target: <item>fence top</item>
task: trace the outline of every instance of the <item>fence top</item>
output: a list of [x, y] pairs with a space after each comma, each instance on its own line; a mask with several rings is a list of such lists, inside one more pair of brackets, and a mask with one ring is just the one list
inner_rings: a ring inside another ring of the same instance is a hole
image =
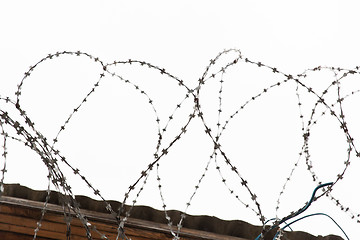
[[[184, 223], [184, 227], [181, 231], [183, 237], [194, 239], [217, 239], [240, 240], [255, 239], [257, 235], [261, 232], [262, 226], [255, 226], [240, 220], [232, 220], [230, 221], [208, 216], [195, 216], [187, 215]], [[4, 194], [0, 199], [0, 205], [4, 204], [41, 210], [44, 206], [43, 203], [47, 195], [46, 191], [37, 191], [18, 184], [6, 184], [4, 190]], [[169, 228], [163, 211], [157, 210], [147, 206], [135, 206], [129, 219], [126, 224], [127, 227], [139, 228], [157, 232], [169, 233]], [[106, 223], [115, 223], [116, 221], [113, 216], [106, 212], [105, 205], [102, 201], [98, 201], [85, 196], [75, 196], [83, 213], [87, 218]], [[64, 209], [61, 206], [61, 199], [57, 192], [51, 191], [50, 198], [46, 211], [62, 214]], [[320, 236], [316, 237], [303, 232], [289, 232], [288, 236], [295, 240], [306, 235], [306, 239], [317, 239], [338, 240], [343, 238], [331, 235], [324, 238]], [[172, 210], [167, 213], [173, 218], [180, 219], [181, 211]], [[115, 210], [122, 203], [114, 201], [109, 201]]]

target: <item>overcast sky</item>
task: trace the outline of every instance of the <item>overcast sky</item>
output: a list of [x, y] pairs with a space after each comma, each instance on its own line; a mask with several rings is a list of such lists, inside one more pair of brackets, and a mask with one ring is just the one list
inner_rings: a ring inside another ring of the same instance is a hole
[[[103, 1], [63, 1], [59, 2], [39, 1], [2, 1], [0, 5], [0, 96], [14, 99], [17, 86], [28, 69], [49, 54], [64, 51], [81, 51], [97, 57], [105, 63], [130, 59], [149, 62], [182, 80], [190, 88], [195, 88], [206, 67], [223, 49], [239, 49], [243, 57], [267, 65], [294, 76], [309, 68], [320, 66], [331, 66], [352, 69], [360, 65], [359, 3], [355, 1]], [[153, 159], [158, 135], [155, 115], [148, 98], [118, 78], [107, 74], [95, 92], [59, 136], [58, 148], [73, 166], [77, 167], [107, 199], [122, 200], [127, 189]], [[298, 157], [303, 142], [295, 84], [290, 82], [272, 90], [252, 103], [233, 120], [222, 136], [222, 147], [257, 196], [267, 218], [274, 217], [277, 198]], [[49, 139], [53, 139], [68, 117], [98, 80], [102, 70], [101, 65], [86, 57], [66, 56], [40, 64], [24, 84], [21, 99], [21, 105], [40, 131]], [[169, 209], [183, 210], [205, 168], [214, 145], [205, 133], [200, 119], [196, 118], [191, 122], [186, 133], [163, 159], [160, 166], [164, 198]], [[111, 66], [109, 70], [141, 87], [155, 103], [162, 130], [178, 104], [185, 98], [186, 90], [174, 80], [144, 66], [127, 64]], [[283, 75], [243, 62], [224, 75], [222, 117], [223, 122], [245, 102], [272, 84], [284, 80]], [[255, 214], [237, 202], [224, 186], [213, 161], [187, 213], [213, 215], [225, 219], [240, 219], [256, 224], [261, 224]], [[314, 129], [314, 136], [310, 144], [313, 164], [323, 183], [333, 181], [344, 166], [347, 147], [345, 138], [337, 122], [325, 115]], [[19, 143], [11, 143], [9, 147], [7, 183], [20, 183], [34, 189], [47, 189], [47, 171], [38, 157]], [[302, 159], [281, 201], [279, 213], [281, 217], [302, 207], [316, 186]], [[353, 157], [349, 170], [334, 190], [334, 195], [356, 212], [360, 212], [360, 195], [356, 189], [360, 180], [357, 173], [360, 169], [358, 158]], [[206, 119], [215, 133], [219, 103], [220, 75], [215, 79], [209, 79], [201, 90], [200, 99]], [[314, 203], [307, 213], [323, 212], [329, 214], [339, 223], [353, 240], [359, 235], [360, 226], [325, 197]], [[193, 99], [188, 98], [177, 111], [164, 136], [162, 148], [167, 146], [185, 123], [193, 109]], [[324, 235], [341, 233], [328, 218], [314, 217], [294, 225], [293, 229]], [[153, 171], [137, 203], [163, 209], [158, 191], [155, 171]], [[345, 106], [346, 118], [355, 141], [360, 133], [358, 108], [360, 99], [357, 95], [349, 98]], [[332, 72], [324, 71], [309, 74], [309, 81], [317, 90], [333, 81]], [[75, 193], [95, 197], [81, 181], [64, 168]], [[302, 99], [304, 103], [304, 117], [309, 116], [314, 98], [305, 91]], [[238, 56], [232, 51], [219, 60], [210, 73]], [[359, 79], [352, 78], [343, 85], [348, 92], [360, 89]], [[237, 180], [229, 170], [225, 175], [234, 185]], [[10, 107], [1, 102], [1, 109]], [[246, 194], [244, 201], [252, 202]]]

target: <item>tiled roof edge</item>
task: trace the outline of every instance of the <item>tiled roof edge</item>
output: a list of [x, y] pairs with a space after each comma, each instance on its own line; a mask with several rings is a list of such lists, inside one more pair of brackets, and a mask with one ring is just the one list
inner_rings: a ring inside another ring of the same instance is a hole
[[[255, 239], [257, 235], [261, 232], [262, 227], [253, 225], [241, 220], [222, 220], [216, 217], [204, 216], [197, 216], [187, 215], [183, 225], [183, 227], [191, 229], [210, 232], [224, 235], [249, 239]], [[6, 196], [24, 199], [41, 202], [44, 202], [47, 194], [46, 191], [33, 190], [19, 184], [4, 184], [4, 195]], [[159, 223], [167, 224], [164, 212], [147, 206], [135, 206], [131, 212], [131, 218], [149, 221]], [[85, 196], [76, 196], [76, 199], [80, 205], [81, 209], [103, 213], [107, 213], [104, 202], [92, 199]], [[337, 236], [331, 235], [324, 237], [320, 236], [316, 237], [307, 233], [301, 232], [291, 232], [287, 234], [289, 239], [294, 240], [301, 240], [305, 239], [312, 240], [342, 240], [342, 238]], [[49, 203], [59, 205], [61, 205], [61, 199], [57, 192], [51, 191]], [[172, 219], [174, 223], [178, 222], [181, 212], [176, 210], [169, 210], [168, 214]], [[107, 201], [112, 205], [113, 209], [118, 209], [121, 203], [117, 201]]]

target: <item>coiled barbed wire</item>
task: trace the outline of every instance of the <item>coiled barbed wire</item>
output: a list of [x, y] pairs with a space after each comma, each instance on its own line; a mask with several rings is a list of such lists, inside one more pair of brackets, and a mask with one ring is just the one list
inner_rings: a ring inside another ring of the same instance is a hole
[[[1, 173], [0, 190], [0, 197], [3, 192], [4, 182], [6, 174], [7, 145], [9, 140], [21, 142], [27, 147], [36, 152], [48, 170], [48, 189], [41, 216], [35, 227], [34, 240], [40, 230], [50, 196], [51, 183], [62, 196], [64, 214], [66, 223], [70, 230], [71, 213], [78, 217], [85, 228], [88, 239], [92, 239], [92, 230], [100, 235], [102, 239], [107, 239], [82, 213], [69, 184], [58, 162], [62, 162], [90, 188], [96, 196], [100, 197], [105, 204], [107, 211], [117, 220], [118, 228], [118, 234], [116, 239], [128, 239], [124, 229], [125, 223], [131, 215], [132, 210], [145, 187], [151, 173], [156, 167], [156, 179], [165, 217], [168, 222], [169, 229], [174, 239], [179, 239], [187, 212], [212, 162], [213, 162], [222, 182], [228, 190], [230, 194], [246, 208], [250, 209], [265, 227], [267, 217], [264, 214], [258, 196], [250, 186], [247, 179], [241, 174], [243, 170], [239, 170], [226, 153], [222, 145], [221, 138], [230, 123], [253, 102], [266, 95], [271, 94], [272, 90], [291, 83], [296, 85], [295, 94], [298, 100], [299, 114], [302, 124], [303, 143], [298, 158], [286, 179], [277, 201], [276, 214], [280, 208], [281, 198], [300, 161], [304, 160], [315, 184], [321, 184], [322, 181], [313, 168], [309, 141], [312, 128], [327, 114], [334, 118], [338, 123], [345, 136], [348, 145], [347, 158], [344, 162], [344, 167], [338, 173], [333, 185], [327, 188], [323, 188], [323, 193], [316, 197], [314, 201], [324, 196], [328, 197], [342, 210], [348, 213], [354, 221], [360, 222], [360, 214], [343, 204], [331, 193], [335, 185], [344, 178], [346, 172], [350, 165], [352, 155], [360, 157], [352, 136], [345, 120], [345, 113], [343, 105], [347, 98], [359, 93], [359, 89], [354, 89], [346, 95], [342, 91], [341, 84], [348, 76], [359, 76], [360, 68], [348, 69], [321, 66], [309, 69], [298, 75], [287, 74], [277, 68], [243, 57], [240, 51], [236, 49], [229, 49], [221, 52], [207, 65], [203, 74], [198, 80], [197, 86], [193, 88], [186, 85], [185, 81], [171, 74], [163, 68], [147, 62], [131, 59], [106, 63], [90, 54], [79, 51], [73, 52], [69, 51], [57, 52], [46, 56], [26, 71], [15, 93], [16, 99], [0, 96], [0, 121], [1, 133], [3, 141], [1, 158], [3, 162]], [[156, 147], [149, 163], [142, 171], [125, 193], [120, 209], [113, 209], [111, 205], [85, 176], [64, 157], [56, 147], [61, 133], [65, 131], [68, 124], [82, 108], [100, 86], [105, 76], [116, 78], [131, 87], [146, 100], [153, 112], [157, 130]], [[30, 79], [32, 73], [41, 63], [65, 56], [83, 57], [98, 64], [101, 70], [98, 80], [61, 126], [52, 142], [45, 138], [43, 134], [36, 129], [35, 124], [26, 113], [22, 106], [21, 96], [26, 84], [31, 84]], [[172, 220], [167, 211], [166, 198], [162, 188], [161, 177], [159, 168], [163, 159], [187, 132], [193, 119], [200, 119], [204, 128], [204, 132], [209, 138], [213, 144], [212, 153], [209, 158], [182, 213], [175, 231]], [[226, 79], [227, 72], [236, 67], [239, 63], [248, 64], [255, 66], [277, 76], [281, 80], [266, 86], [262, 90], [245, 101], [240, 103], [238, 108], [228, 116], [223, 115], [223, 84]], [[153, 99], [142, 87], [117, 73], [116, 68], [121, 65], [145, 67], [175, 82], [185, 93], [182, 100], [175, 106], [174, 110], [167, 119], [161, 119]], [[203, 111], [202, 90], [206, 83], [219, 80], [220, 86], [218, 93], [219, 102], [216, 126], [212, 127]], [[187, 101], [192, 101], [193, 107], [184, 124], [173, 139], [166, 145], [163, 141], [167, 128], [177, 116], [178, 111]], [[313, 89], [306, 81], [307, 75], [312, 72], [320, 72], [329, 71], [333, 73], [334, 78], [324, 89], [318, 90]], [[305, 91], [316, 99], [312, 107], [309, 118], [305, 118], [303, 113], [302, 98], [306, 98], [300, 91]], [[224, 163], [227, 168], [238, 178], [238, 186], [232, 186], [228, 184], [227, 177], [220, 162]], [[334, 103], [326, 99], [328, 93], [334, 89], [337, 93], [337, 98]], [[125, 206], [132, 191], [137, 191], [130, 207], [125, 211]], [[15, 109], [19, 116], [13, 116], [6, 111], [4, 106]], [[238, 193], [239, 186], [247, 192], [247, 197]], [[229, 61], [222, 62], [226, 55], [231, 55]], [[276, 221], [272, 224], [276, 227], [280, 218], [276, 215]], [[318, 115], [321, 106], [325, 109]], [[285, 219], [289, 218], [294, 213], [290, 213]], [[263, 236], [267, 232], [264, 227]]]

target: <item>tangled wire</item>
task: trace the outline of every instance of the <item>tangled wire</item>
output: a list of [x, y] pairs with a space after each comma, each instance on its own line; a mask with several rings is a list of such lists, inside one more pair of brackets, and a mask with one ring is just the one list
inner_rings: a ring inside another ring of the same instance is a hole
[[[264, 237], [270, 229], [279, 228], [277, 239], [279, 239], [285, 227], [280, 226], [300, 213], [310, 202], [305, 203], [303, 208], [293, 212], [282, 218], [278, 218], [278, 210], [285, 190], [300, 162], [304, 161], [314, 181], [323, 191], [311, 201], [315, 201], [324, 196], [332, 200], [340, 209], [348, 213], [350, 217], [360, 223], [360, 214], [354, 212], [351, 208], [346, 206], [332, 194], [333, 187], [343, 179], [353, 157], [360, 157], [360, 153], [357, 149], [345, 118], [345, 110], [343, 106], [346, 100], [358, 94], [359, 90], [353, 89], [345, 94], [341, 85], [349, 78], [359, 77], [360, 68], [348, 69], [321, 66], [309, 69], [300, 74], [295, 75], [287, 74], [276, 68], [243, 57], [238, 49], [229, 49], [219, 53], [206, 67], [199, 79], [196, 87], [190, 87], [181, 79], [173, 75], [164, 69], [148, 62], [130, 59], [125, 61], [115, 61], [111, 63], [105, 63], [100, 59], [84, 52], [71, 52], [67, 51], [50, 54], [39, 61], [27, 71], [18, 86], [15, 99], [8, 97], [0, 96], [0, 119], [1, 133], [3, 141], [1, 158], [3, 163], [0, 185], [0, 197], [3, 192], [6, 173], [7, 141], [19, 141], [36, 153], [45, 165], [48, 171], [48, 193], [42, 210], [42, 214], [35, 229], [34, 240], [40, 230], [50, 196], [50, 188], [52, 184], [63, 197], [63, 207], [66, 224], [70, 226], [71, 215], [75, 215], [82, 223], [86, 231], [88, 239], [92, 239], [92, 231], [96, 232], [104, 239], [108, 239], [105, 235], [98, 231], [94, 225], [83, 215], [76, 200], [71, 186], [67, 181], [59, 162], [63, 163], [91, 189], [96, 196], [100, 197], [105, 204], [108, 212], [117, 220], [118, 228], [117, 239], [128, 239], [124, 230], [124, 226], [130, 215], [149, 178], [150, 172], [156, 170], [159, 191], [165, 216], [168, 222], [169, 229], [174, 239], [179, 239], [181, 230], [189, 207], [198, 191], [211, 163], [213, 162], [222, 182], [234, 198], [256, 215], [264, 227], [260, 237]], [[133, 88], [136, 92], [146, 99], [154, 114], [154, 122], [157, 127], [156, 147], [152, 158], [126, 192], [120, 208], [115, 210], [95, 186], [84, 176], [78, 168], [74, 167], [66, 157], [62, 155], [57, 147], [60, 134], [65, 131], [69, 123], [83, 107], [100, 86], [105, 77], [116, 78]], [[298, 158], [286, 179], [278, 198], [275, 218], [269, 218], [264, 215], [259, 199], [243, 174], [244, 170], [239, 170], [222, 146], [222, 137], [229, 124], [252, 103], [287, 84], [295, 84], [295, 94], [297, 98], [300, 118], [302, 125], [301, 131], [303, 142]], [[98, 64], [101, 70], [100, 76], [92, 88], [75, 108], [60, 128], [53, 140], [49, 140], [35, 127], [35, 123], [27, 114], [23, 106], [21, 97], [25, 86], [38, 66], [46, 62], [65, 56], [69, 56], [85, 58]], [[204, 132], [211, 141], [213, 146], [212, 153], [207, 161], [205, 169], [201, 174], [178, 223], [174, 225], [168, 213], [161, 182], [159, 168], [163, 159], [187, 132], [194, 119], [200, 120], [204, 128]], [[345, 137], [347, 146], [347, 158], [344, 162], [343, 166], [331, 184], [324, 184], [314, 169], [309, 147], [312, 128], [325, 116], [331, 116], [340, 127]], [[250, 65], [264, 70], [276, 76], [281, 80], [268, 85], [245, 101], [239, 104], [237, 109], [223, 120], [223, 89], [227, 74], [241, 64]], [[166, 119], [160, 118], [154, 99], [142, 87], [117, 73], [116, 67], [125, 65], [147, 68], [176, 83], [185, 93], [182, 100], [175, 107], [171, 115]], [[211, 125], [203, 109], [202, 91], [207, 84], [214, 81], [219, 81], [217, 120], [215, 126]], [[186, 120], [184, 125], [179, 128], [177, 134], [166, 146], [163, 141], [166, 131], [180, 108], [190, 100], [193, 107]], [[308, 75], [314, 72], [330, 72], [333, 76], [326, 86], [319, 89], [311, 87], [311, 83], [306, 82]], [[227, 183], [227, 175], [220, 166], [221, 162], [238, 178], [238, 185], [234, 187]], [[305, 117], [304, 113], [310, 109], [304, 109], [305, 92], [314, 99], [309, 116]], [[132, 192], [136, 192], [130, 208], [125, 211], [125, 206]], [[8, 113], [5, 108], [15, 109], [18, 115]], [[248, 194], [237, 194], [240, 187]], [[336, 99], [330, 98], [330, 93], [335, 93]], [[271, 222], [270, 227], [265, 225]]]

